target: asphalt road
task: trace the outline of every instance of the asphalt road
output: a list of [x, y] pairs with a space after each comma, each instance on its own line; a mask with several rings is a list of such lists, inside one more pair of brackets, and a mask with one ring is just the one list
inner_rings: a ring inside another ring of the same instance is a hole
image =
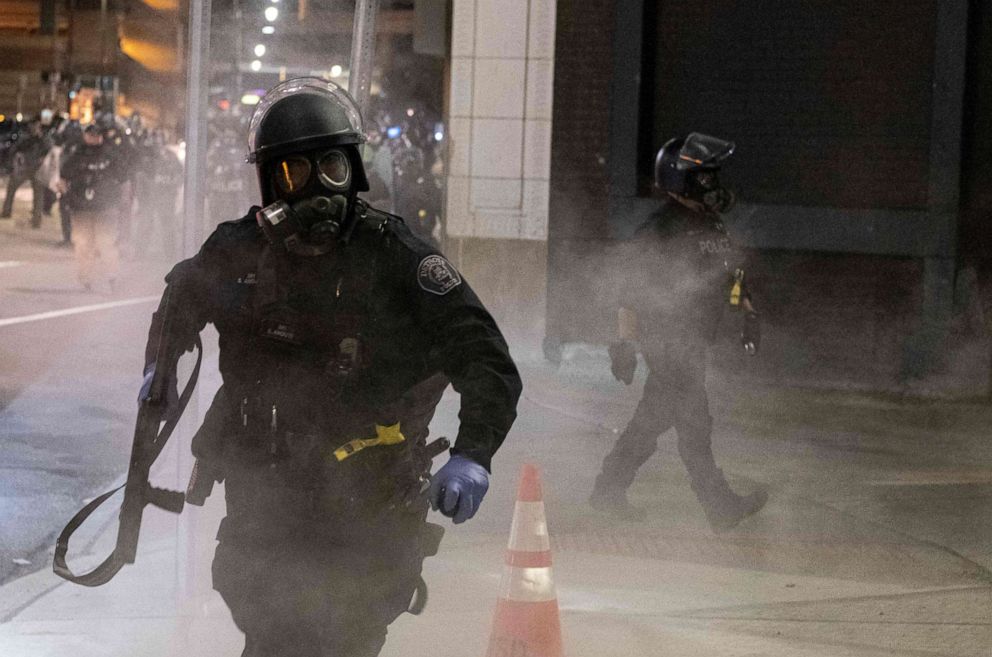
[[0, 223], [0, 468], [0, 582], [47, 565], [47, 556], [56, 532], [84, 500], [119, 476], [126, 467], [134, 418], [134, 396], [140, 382], [145, 338], [149, 319], [156, 304], [148, 299], [160, 294], [167, 262], [124, 262], [120, 287], [113, 295], [105, 283], [88, 292], [77, 283], [72, 251], [57, 246], [58, 235], [54, 219], [46, 219], [46, 226], [40, 231], [17, 230], [10, 219]]

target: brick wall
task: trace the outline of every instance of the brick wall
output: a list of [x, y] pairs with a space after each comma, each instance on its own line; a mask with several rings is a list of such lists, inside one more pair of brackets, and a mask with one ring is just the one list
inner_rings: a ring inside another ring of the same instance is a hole
[[928, 198], [932, 92], [937, 15], [935, 0], [905, 0], [897, 5], [868, 6], [861, 0], [834, 0], [830, 2], [742, 3], [735, 0], [660, 0], [654, 43], [644, 45], [656, 62], [654, 79], [644, 79], [645, 91], [654, 95], [653, 145], [656, 150], [673, 134], [697, 131], [724, 136], [737, 142], [735, 158], [723, 177], [755, 203], [845, 208], [927, 209]]
[[603, 256], [602, 240], [608, 237], [610, 95], [613, 66], [615, 0], [558, 0], [555, 61], [556, 67], [552, 132], [551, 180], [548, 259], [548, 334], [569, 341], [591, 333], [607, 336], [615, 321], [598, 301], [602, 293], [600, 283], [608, 278], [602, 275], [610, 266]]
[[971, 5], [971, 21], [969, 37], [969, 58], [964, 119], [962, 194], [963, 218], [961, 250], [965, 256], [986, 261], [985, 268], [992, 270], [992, 225], [992, 136], [992, 68], [988, 64], [992, 56], [992, 6], [982, 0], [972, 0]]

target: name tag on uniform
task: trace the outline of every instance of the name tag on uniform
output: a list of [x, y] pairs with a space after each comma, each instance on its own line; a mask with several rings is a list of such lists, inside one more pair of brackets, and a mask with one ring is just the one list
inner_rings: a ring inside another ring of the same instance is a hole
[[723, 239], [705, 240], [700, 240], [699, 243], [700, 252], [704, 254], [722, 254], [730, 252], [732, 249], [732, 244], [729, 238], [721, 238]]

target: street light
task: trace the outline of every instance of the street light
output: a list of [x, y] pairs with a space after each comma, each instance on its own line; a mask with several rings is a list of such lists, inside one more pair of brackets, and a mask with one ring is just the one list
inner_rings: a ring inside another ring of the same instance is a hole
[[274, 22], [278, 17], [278, 8], [269, 6], [265, 9], [264, 13], [265, 19], [269, 22]]
[[270, 35], [274, 34], [275, 30], [274, 26], [268, 25], [267, 25], [262, 28], [262, 33], [266, 35]]
[[252, 71], [257, 72], [261, 70], [262, 64], [260, 60], [256, 59], [251, 62], [250, 67]]
[[254, 48], [254, 53], [256, 57], [261, 57], [265, 55], [266, 51], [266, 46], [263, 44], [257, 44]]
[[341, 76], [343, 72], [342, 66], [338, 65], [334, 65], [330, 70], [330, 74], [332, 78], [337, 78]]

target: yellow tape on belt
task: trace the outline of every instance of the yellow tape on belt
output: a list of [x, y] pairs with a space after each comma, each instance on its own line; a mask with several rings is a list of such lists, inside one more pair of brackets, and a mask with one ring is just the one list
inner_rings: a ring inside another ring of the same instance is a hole
[[376, 436], [372, 438], [360, 439], [353, 440], [338, 448], [334, 452], [335, 459], [340, 462], [361, 451], [369, 447], [384, 445], [394, 445], [402, 443], [406, 440], [400, 429], [400, 423], [386, 426], [376, 424]]

